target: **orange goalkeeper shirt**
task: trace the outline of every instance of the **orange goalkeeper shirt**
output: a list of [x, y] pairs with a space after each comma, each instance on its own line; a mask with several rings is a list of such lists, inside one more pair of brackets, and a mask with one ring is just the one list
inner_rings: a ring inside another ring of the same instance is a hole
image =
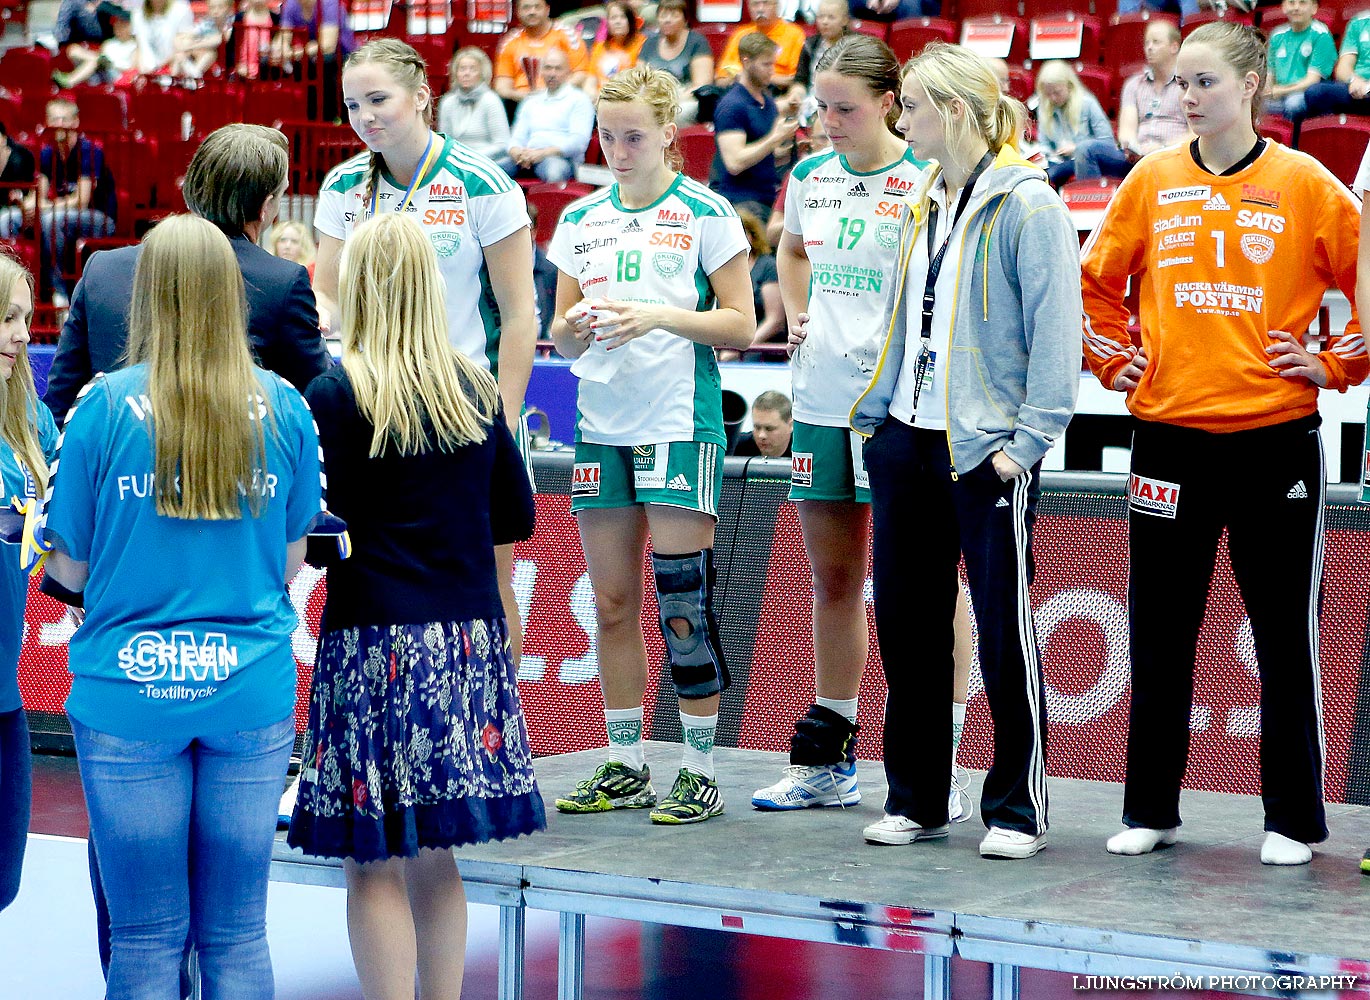
[[1126, 329], [1129, 317], [1124, 298], [1129, 275], [1138, 282], [1142, 345], [1149, 364], [1127, 404], [1137, 418], [1223, 433], [1277, 424], [1315, 413], [1318, 388], [1304, 378], [1282, 378], [1269, 364], [1270, 330], [1283, 330], [1301, 338], [1315, 325], [1325, 289], [1337, 285], [1352, 303], [1352, 318], [1343, 332], [1332, 335], [1319, 356], [1328, 373], [1328, 387], [1342, 392], [1370, 375], [1370, 362], [1354, 308], [1360, 207], [1349, 191], [1313, 157], [1270, 142], [1254, 161], [1231, 175], [1213, 176], [1198, 165], [1187, 143], [1145, 157], [1124, 181], [1082, 253], [1085, 360], [1107, 388], [1134, 354]]

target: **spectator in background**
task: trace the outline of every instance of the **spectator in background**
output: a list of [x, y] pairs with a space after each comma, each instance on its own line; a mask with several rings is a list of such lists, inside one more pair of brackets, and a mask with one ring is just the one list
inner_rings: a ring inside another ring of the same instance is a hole
[[590, 71], [583, 85], [585, 92], [593, 99], [598, 93], [601, 86], [618, 73], [635, 65], [646, 37], [638, 27], [635, 15], [627, 0], [608, 0], [604, 22], [607, 28], [607, 38], [596, 42], [590, 57]]
[[1310, 88], [1332, 76], [1337, 62], [1336, 44], [1328, 27], [1316, 18], [1319, 5], [1318, 0], [1282, 0], [1281, 9], [1289, 21], [1270, 32], [1268, 44], [1268, 61], [1270, 76], [1264, 103], [1264, 111], [1297, 123], [1305, 114], [1307, 93]]
[[755, 214], [745, 208], [739, 208], [738, 213], [750, 246], [749, 262], [756, 322], [753, 344], [769, 343], [783, 338], [787, 329], [785, 311], [781, 297], [776, 261], [773, 248], [767, 240], [763, 225]]
[[290, 31], [305, 29], [307, 40], [302, 52], [295, 48], [290, 55], [297, 60], [303, 57], [306, 63], [306, 74], [312, 77], [321, 61], [322, 115], [324, 121], [334, 121], [338, 116], [338, 66], [358, 47], [341, 0], [286, 0], [280, 14], [279, 28]]
[[1175, 144], [1191, 134], [1181, 103], [1183, 91], [1175, 75], [1175, 65], [1181, 42], [1180, 28], [1169, 20], [1153, 20], [1144, 33], [1145, 70], [1127, 79], [1123, 89], [1118, 116], [1117, 139], [1093, 139], [1078, 143], [1075, 152], [1076, 177], [1082, 179], [1102, 176], [1124, 177], [1142, 156]]
[[30, 184], [35, 180], [36, 164], [32, 153], [9, 136], [2, 121], [0, 123], [0, 237], [9, 238], [18, 235], [23, 226], [24, 206], [27, 191], [23, 188], [7, 186]]
[[563, 52], [572, 85], [578, 87], [584, 82], [589, 68], [588, 57], [582, 41], [576, 30], [553, 24], [550, 18], [550, 8], [546, 0], [518, 0], [516, 13], [522, 28], [509, 33], [500, 44], [495, 61], [493, 90], [504, 100], [517, 103], [522, 101], [538, 90], [547, 56], [553, 51]]
[[234, 0], [208, 0], [206, 14], [195, 21], [193, 30], [177, 42], [180, 49], [175, 75], [199, 79], [218, 61], [220, 51], [231, 38], [235, 19]]
[[95, 0], [62, 0], [58, 10], [53, 31], [60, 50], [69, 58], [74, 68], [70, 73], [54, 72], [53, 77], [60, 87], [66, 88], [91, 77], [98, 70], [99, 48], [107, 34], [98, 14], [100, 3]]
[[1047, 173], [1053, 186], [1058, 188], [1075, 177], [1075, 154], [1078, 144], [1088, 140], [1100, 140], [1116, 145], [1116, 140], [1107, 116], [1092, 92], [1082, 85], [1077, 75], [1067, 62], [1052, 59], [1044, 64], [1038, 74], [1036, 86], [1038, 127], [1037, 138], [1048, 159]]
[[803, 88], [806, 93], [812, 89], [812, 74], [819, 57], [845, 35], [850, 33], [850, 17], [846, 0], [820, 0], [815, 19], [817, 33], [806, 39], [800, 53], [794, 83]]
[[571, 74], [567, 54], [553, 47], [542, 59], [541, 73], [545, 86], [531, 94], [520, 103], [514, 120], [508, 153], [497, 161], [511, 177], [531, 173], [544, 182], [573, 180], [576, 166], [583, 162], [594, 125], [594, 106], [582, 90], [569, 82]]
[[132, 9], [132, 32], [137, 43], [138, 55], [135, 68], [142, 74], [163, 74], [172, 72], [173, 63], [178, 54], [178, 38], [188, 35], [193, 31], [194, 21], [190, 6], [183, 0], [145, 0]]
[[[73, 252], [79, 237], [105, 237], [113, 234], [116, 203], [114, 180], [105, 164], [102, 148], [80, 133], [77, 106], [68, 99], [58, 98], [49, 102], [46, 109], [46, 138], [40, 150], [36, 208], [41, 214], [40, 226], [43, 237], [43, 264], [52, 292], [53, 306], [65, 309], [70, 301], [63, 270], [74, 269]], [[31, 220], [35, 207], [34, 195], [24, 201], [25, 222]], [[15, 234], [0, 231], [0, 237]]]
[[1349, 22], [1343, 32], [1340, 52], [1333, 71], [1333, 79], [1312, 85], [1306, 92], [1306, 117], [1338, 113], [1370, 115], [1370, 11], [1364, 11]]
[[510, 126], [503, 103], [490, 87], [493, 67], [488, 56], [477, 47], [469, 46], [459, 50], [453, 57], [449, 70], [452, 86], [438, 101], [438, 131], [474, 151], [493, 160], [503, 156], [510, 147]]
[[264, 241], [264, 248], [274, 256], [299, 264], [305, 268], [311, 280], [313, 279], [316, 247], [308, 227], [302, 221], [296, 220], [279, 221], [270, 229]]
[[[739, 207], [749, 208], [762, 221], [768, 219], [779, 185], [775, 154], [778, 149], [790, 146], [798, 126], [796, 111], [789, 103], [783, 117], [769, 92], [769, 86], [774, 76], [777, 44], [761, 32], [750, 32], [737, 44], [742, 67], [736, 81], [720, 100], [714, 116], [717, 147], [710, 173], [710, 187]], [[775, 0], [753, 0], [771, 4]]]
[[227, 49], [228, 64], [225, 69], [247, 79], [257, 79], [274, 58], [278, 61], [285, 44], [274, 45], [277, 16], [272, 13], [267, 0], [247, 0], [245, 8], [235, 16], [232, 36]]
[[751, 406], [752, 431], [740, 435], [732, 454], [741, 457], [764, 457], [773, 458], [790, 457], [793, 420], [791, 400], [783, 392], [769, 390], [757, 396]]
[[676, 80], [680, 90], [681, 113], [676, 124], [690, 124], [699, 120], [699, 101], [695, 94], [701, 87], [712, 87], [714, 75], [714, 59], [707, 40], [689, 27], [686, 0], [661, 0], [657, 7], [657, 31], [647, 37], [638, 55], [638, 62], [670, 73]]
[[533, 239], [533, 280], [536, 298], [538, 331], [538, 340], [543, 341], [550, 341], [550, 328], [555, 308], [555, 299], [557, 279], [557, 271], [536, 239], [539, 211], [534, 203], [528, 202], [527, 209], [531, 225], [530, 234]]
[[131, 13], [124, 8], [110, 3], [107, 7], [112, 36], [103, 41], [93, 59], [73, 58], [74, 69], [69, 72], [54, 71], [53, 79], [61, 88], [68, 89], [89, 81], [110, 84], [119, 82], [124, 75], [135, 68], [137, 57], [137, 43], [132, 34]]
[[740, 47], [741, 41], [749, 35], [760, 32], [775, 45], [776, 56], [772, 76], [766, 85], [784, 93], [794, 81], [805, 40], [804, 30], [792, 23], [780, 20], [777, 15], [777, 0], [748, 0], [747, 8], [751, 21], [740, 25], [731, 36], [719, 61], [717, 69], [717, 81], [722, 84], [730, 83], [742, 73], [744, 54]]
[[912, 17], [927, 16], [939, 16], [942, 9], [941, 0], [850, 0], [849, 5], [850, 14], [861, 19], [888, 22]]
[[[1198, 13], [1202, 5], [1200, 0], [1119, 0], [1117, 10], [1119, 14], [1134, 13], [1144, 9], [1156, 12], [1170, 13], [1185, 17]], [[1241, 6], [1245, 9], [1244, 5], [1234, 3], [1233, 6]]]

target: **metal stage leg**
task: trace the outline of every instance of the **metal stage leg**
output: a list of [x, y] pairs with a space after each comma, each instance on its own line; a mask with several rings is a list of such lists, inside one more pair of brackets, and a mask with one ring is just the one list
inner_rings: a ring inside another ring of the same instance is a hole
[[499, 934], [500, 948], [498, 982], [498, 1000], [522, 1000], [524, 992], [524, 965], [525, 911], [522, 906], [500, 906]]
[[558, 977], [558, 1000], [582, 1000], [584, 971], [585, 914], [562, 912], [560, 919]]
[[1018, 1000], [1020, 993], [1020, 968], [1014, 965], [996, 964], [993, 967], [993, 980], [992, 995], [995, 1000]]
[[951, 962], [950, 957], [937, 956], [929, 954], [924, 956], [924, 1000], [951, 1000]]

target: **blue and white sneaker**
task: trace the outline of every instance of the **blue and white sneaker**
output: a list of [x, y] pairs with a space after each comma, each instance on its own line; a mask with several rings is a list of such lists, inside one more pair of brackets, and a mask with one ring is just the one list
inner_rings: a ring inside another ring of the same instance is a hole
[[754, 807], [764, 810], [791, 810], [812, 807], [845, 807], [861, 802], [855, 762], [847, 762], [841, 765], [823, 766], [787, 765], [781, 779], [773, 785], [757, 790], [752, 797]]
[[292, 777], [281, 798], [278, 808], [278, 828], [284, 828], [289, 826], [296, 803], [299, 788], [300, 776], [297, 774]]

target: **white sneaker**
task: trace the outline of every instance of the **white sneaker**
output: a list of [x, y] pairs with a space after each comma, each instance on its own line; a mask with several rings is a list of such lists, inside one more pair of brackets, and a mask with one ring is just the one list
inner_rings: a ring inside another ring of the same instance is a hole
[[950, 823], [959, 823], [970, 819], [973, 813], [973, 803], [967, 792], [969, 785], [969, 779], [966, 770], [953, 765], [951, 779], [948, 813]]
[[948, 836], [949, 830], [948, 824], [932, 828], [925, 828], [906, 817], [886, 814], [881, 819], [864, 828], [863, 837], [868, 843], [899, 846], [908, 845], [917, 841], [944, 838]]
[[1178, 839], [1178, 828], [1157, 829], [1137, 827], [1125, 829], [1109, 838], [1106, 844], [1108, 852], [1116, 855], [1137, 856], [1149, 853], [1159, 848], [1174, 845]]
[[846, 807], [861, 802], [855, 763], [848, 762], [841, 765], [825, 766], [787, 765], [779, 782], [757, 790], [752, 797], [752, 803], [756, 808], [769, 811], [790, 810], [812, 807]]
[[292, 779], [281, 797], [278, 809], [278, 826], [284, 827], [289, 825], [297, 800], [300, 779], [298, 773]]
[[1045, 834], [1035, 835], [999, 827], [991, 827], [980, 845], [979, 852], [982, 858], [1023, 859], [1031, 858], [1043, 848], [1045, 843]]

